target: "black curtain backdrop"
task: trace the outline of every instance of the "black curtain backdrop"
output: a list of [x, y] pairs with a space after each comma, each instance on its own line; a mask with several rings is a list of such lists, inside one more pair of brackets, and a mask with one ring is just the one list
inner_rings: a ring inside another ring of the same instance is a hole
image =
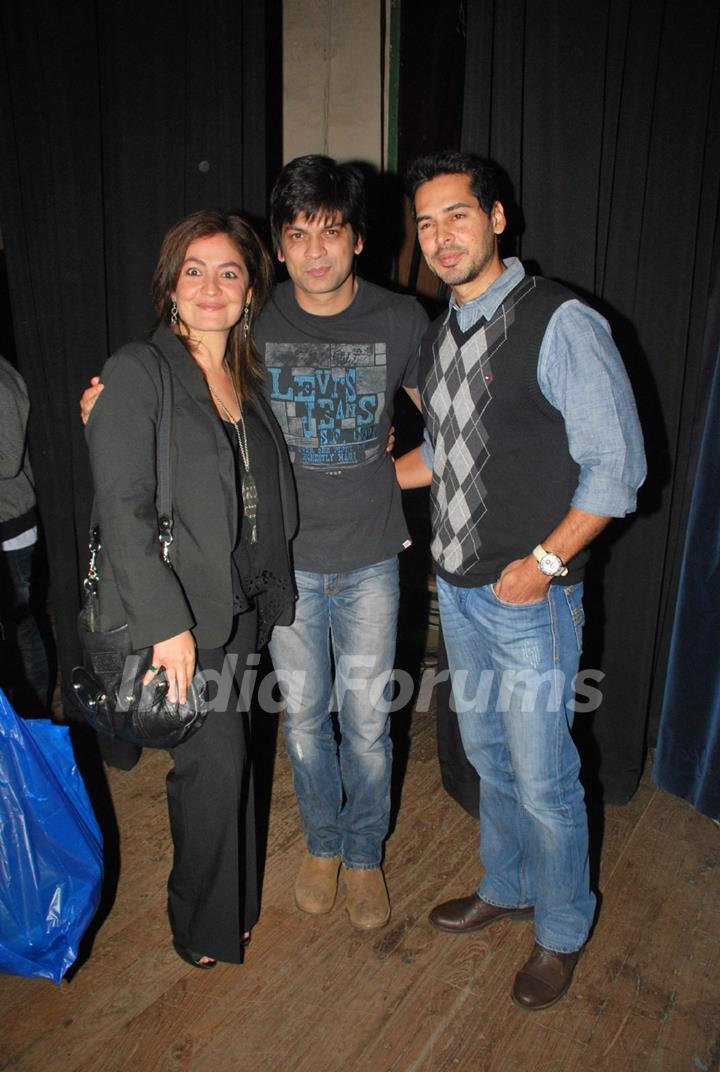
[[653, 776], [659, 786], [688, 799], [701, 813], [720, 821], [720, 665], [716, 655], [720, 647], [720, 617], [717, 612], [720, 589], [720, 437], [720, 350], [717, 359], [689, 516], [658, 736]]
[[641, 772], [648, 726], [652, 743], [663, 687], [687, 511], [718, 334], [718, 321], [708, 322], [708, 300], [719, 263], [714, 253], [720, 168], [719, 7], [699, 0], [526, 3], [522, 0], [469, 0], [462, 146], [492, 157], [506, 168], [517, 201], [517, 252], [528, 265], [568, 284], [609, 318], [635, 388], [646, 440], [650, 474], [633, 521], [613, 524], [596, 549], [587, 581], [588, 624], [584, 665], [604, 670], [603, 703], [596, 715], [578, 717], [578, 729], [587, 771], [598, 779], [607, 802], [623, 802], [632, 795]]
[[170, 223], [188, 212], [205, 207], [239, 208], [258, 219], [265, 216], [268, 174], [275, 174], [281, 161], [281, 101], [280, 0], [215, 0], [211, 2], [96, 3], [86, 0], [60, 5], [27, 0], [0, 5], [0, 132], [3, 160], [0, 170], [0, 220], [6, 252], [18, 364], [28, 384], [32, 405], [30, 440], [40, 508], [48, 546], [52, 591], [64, 683], [78, 658], [75, 624], [80, 584], [86, 564], [86, 532], [91, 492], [78, 400], [83, 387], [117, 345], [143, 334], [153, 323], [148, 287], [161, 238]]

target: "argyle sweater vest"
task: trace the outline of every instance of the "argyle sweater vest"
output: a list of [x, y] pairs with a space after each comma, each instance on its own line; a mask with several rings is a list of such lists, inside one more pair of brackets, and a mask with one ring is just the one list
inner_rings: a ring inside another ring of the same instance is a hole
[[[489, 322], [483, 318], [466, 333], [461, 332], [454, 312], [435, 321], [423, 340], [420, 363], [420, 388], [426, 422], [434, 447], [431, 499], [433, 538], [431, 547], [438, 574], [453, 584], [470, 587], [492, 583], [509, 562], [525, 556], [552, 531], [567, 513], [578, 482], [579, 467], [570, 455], [563, 417], [545, 398], [537, 383], [538, 357], [545, 331], [556, 308], [576, 296], [554, 282], [538, 277], [525, 277], [507, 296]], [[563, 585], [581, 580], [586, 551], [573, 558]]]

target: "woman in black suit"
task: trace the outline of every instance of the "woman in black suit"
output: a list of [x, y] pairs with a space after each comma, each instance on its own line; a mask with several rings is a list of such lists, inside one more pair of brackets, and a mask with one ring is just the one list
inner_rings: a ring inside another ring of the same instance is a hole
[[158, 555], [155, 464], [155, 430], [159, 412], [160, 376], [157, 356], [145, 342], [126, 345], [110, 358], [102, 372], [103, 387], [86, 425], [102, 542], [101, 595], [106, 627], [128, 621], [134, 648], [152, 646], [152, 669], [164, 667], [170, 682], [169, 698], [183, 701], [196, 669], [210, 671], [218, 690], [203, 728], [171, 751], [175, 766], [166, 780], [174, 859], [168, 883], [168, 910], [176, 952], [187, 962], [206, 969], [219, 960], [240, 963], [257, 911], [254, 810], [247, 750], [247, 714], [239, 710], [237, 687], [249, 655], [265, 644], [273, 625], [292, 622], [294, 593], [287, 546], [298, 523], [293, 483], [284, 440], [262, 391], [263, 366], [252, 342], [252, 324], [270, 291], [272, 266], [254, 230], [238, 215], [203, 211], [179, 221], [165, 236], [153, 280], [153, 299], [159, 322], [151, 340], [170, 365], [173, 385], [171, 455], [174, 532], [170, 571]]

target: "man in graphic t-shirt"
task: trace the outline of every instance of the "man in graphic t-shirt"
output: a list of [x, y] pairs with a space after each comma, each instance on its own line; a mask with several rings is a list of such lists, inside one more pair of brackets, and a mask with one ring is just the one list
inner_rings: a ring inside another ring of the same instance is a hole
[[[385, 448], [395, 392], [402, 385], [417, 403], [417, 351], [428, 320], [416, 300], [365, 282], [354, 274], [354, 256], [362, 251], [365, 231], [364, 188], [359, 172], [323, 156], [303, 156], [292, 161], [282, 169], [271, 195], [271, 227], [278, 259], [286, 265], [290, 280], [279, 285], [258, 319], [254, 338], [267, 367], [271, 403], [286, 437], [297, 484], [301, 525], [293, 546], [298, 596], [294, 625], [276, 628], [269, 646], [285, 703], [284, 730], [307, 847], [294, 889], [297, 907], [313, 915], [329, 912], [334, 904], [341, 867], [350, 922], [362, 929], [384, 926], [391, 911], [380, 864], [389, 818], [391, 757], [387, 687], [394, 660], [399, 592], [397, 553], [409, 543], [393, 463]], [[330, 711], [337, 706], [340, 739], [337, 743]]]

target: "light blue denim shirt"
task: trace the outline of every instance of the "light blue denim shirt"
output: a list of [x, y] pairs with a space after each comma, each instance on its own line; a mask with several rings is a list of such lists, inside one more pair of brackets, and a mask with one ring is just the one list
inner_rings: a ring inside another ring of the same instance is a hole
[[[580, 467], [579, 480], [571, 505], [595, 515], [621, 517], [635, 510], [637, 491], [645, 479], [646, 469], [643, 439], [631, 386], [606, 320], [592, 308], [574, 298], [560, 305], [549, 321], [538, 356], [537, 381], [544, 396], [563, 416], [571, 455]], [[525, 276], [524, 266], [516, 257], [504, 261], [505, 270], [483, 294], [461, 305], [451, 295], [449, 311], [455, 310], [460, 329], [467, 332], [482, 315], [489, 320], [509, 293]], [[421, 455], [428, 467], [432, 468], [432, 447], [426, 434]]]

